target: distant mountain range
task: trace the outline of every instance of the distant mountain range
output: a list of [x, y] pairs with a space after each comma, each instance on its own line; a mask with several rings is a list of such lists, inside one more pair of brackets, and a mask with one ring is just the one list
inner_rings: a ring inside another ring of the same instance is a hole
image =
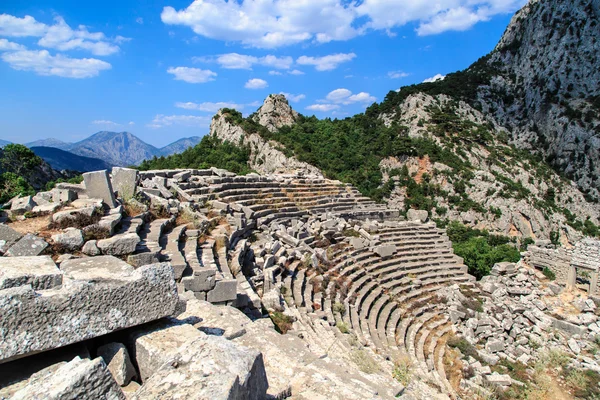
[[[110, 168], [114, 166], [125, 166], [136, 165], [147, 159], [179, 153], [191, 146], [194, 146], [200, 142], [201, 137], [182, 138], [162, 148], [158, 148], [143, 141], [129, 132], [115, 132], [101, 131], [81, 141], [74, 143], [69, 143], [53, 138], [43, 139], [24, 144], [47, 161], [54, 169], [61, 170], [66, 169], [84, 172], [94, 170]], [[0, 147], [10, 143], [4, 140], [0, 140]]]
[[34, 153], [46, 161], [54, 169], [59, 171], [66, 170], [70, 170], [83, 172], [90, 171], [94, 171], [113, 168], [110, 164], [100, 159], [81, 156], [75, 154], [58, 148], [50, 147], [35, 147], [29, 147]]

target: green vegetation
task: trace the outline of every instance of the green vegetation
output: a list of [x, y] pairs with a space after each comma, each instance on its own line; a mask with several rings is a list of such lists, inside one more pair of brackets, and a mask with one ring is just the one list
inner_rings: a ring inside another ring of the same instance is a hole
[[556, 278], [556, 274], [547, 267], [544, 267], [543, 271], [542, 271], [545, 277], [552, 281], [554, 281]]
[[183, 168], [194, 168], [203, 169], [213, 167], [222, 168], [240, 175], [244, 175], [252, 171], [248, 165], [250, 154], [250, 150], [246, 147], [238, 146], [228, 142], [223, 142], [216, 138], [211, 136], [205, 136], [197, 146], [189, 148], [181, 153], [172, 155], [167, 157], [154, 157], [153, 159], [143, 161], [138, 168], [141, 170], [162, 169]]
[[48, 191], [52, 190], [58, 183], [62, 183], [79, 184], [84, 181], [83, 180], [83, 175], [79, 175], [72, 178], [67, 179], [61, 178], [46, 183], [45, 190]]
[[37, 167], [41, 166], [43, 162], [41, 158], [37, 156], [28, 148], [22, 145], [16, 144], [9, 144], [0, 150], [0, 203], [4, 203], [16, 196], [35, 195], [35, 191], [28, 180], [32, 175]]
[[498, 262], [508, 261], [509, 262], [518, 262], [520, 258], [520, 253], [513, 240], [505, 236], [493, 235], [486, 231], [479, 230], [468, 227], [457, 221], [451, 221], [447, 227], [447, 233], [453, 244], [455, 254], [463, 258], [465, 263], [468, 267], [469, 273], [480, 279], [484, 276], [489, 274], [494, 264]]
[[284, 334], [291, 329], [294, 321], [293, 318], [280, 312], [274, 312], [269, 314], [271, 319], [273, 322], [277, 331], [282, 334]]

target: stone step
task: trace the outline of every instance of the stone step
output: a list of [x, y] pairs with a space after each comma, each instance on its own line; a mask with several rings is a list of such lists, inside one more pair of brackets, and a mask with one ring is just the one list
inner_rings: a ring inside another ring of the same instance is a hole
[[187, 264], [182, 252], [182, 246], [181, 239], [187, 228], [186, 225], [181, 225], [172, 229], [172, 231], [167, 234], [166, 243], [161, 253], [164, 259], [170, 262], [175, 274], [175, 280], [178, 281], [182, 278], [184, 270], [187, 268]]

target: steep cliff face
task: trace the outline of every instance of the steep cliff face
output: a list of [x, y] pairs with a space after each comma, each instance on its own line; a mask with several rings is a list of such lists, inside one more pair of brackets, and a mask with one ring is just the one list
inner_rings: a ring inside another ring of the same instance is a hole
[[514, 16], [505, 33], [487, 61], [488, 66], [495, 71], [488, 85], [480, 87], [478, 95], [483, 111], [494, 115], [512, 134], [512, 140], [517, 146], [541, 152], [551, 164], [557, 167], [593, 196], [598, 197], [600, 166], [600, 56], [600, 0], [533, 0]]
[[271, 132], [274, 132], [283, 126], [289, 126], [294, 124], [298, 117], [298, 113], [292, 109], [284, 95], [276, 94], [270, 94], [265, 100], [262, 106], [261, 106], [253, 117], [255, 121], [266, 128]]
[[[281, 173], [301, 173], [307, 175], [323, 176], [319, 169], [309, 164], [299, 161], [294, 157], [288, 157], [283, 152], [283, 146], [276, 142], [266, 140], [257, 133], [249, 133], [236, 121], [233, 110], [221, 109], [212, 119], [210, 130], [210, 135], [237, 145], [249, 147], [251, 156], [249, 163], [251, 168], [262, 174]], [[286, 118], [294, 114], [284, 98], [284, 102], [277, 100], [279, 95], [271, 95], [266, 99], [264, 104], [255, 116], [256, 120], [261, 121], [267, 129], [280, 125], [290, 120]], [[284, 116], [284, 119], [276, 119], [275, 115]]]
[[[459, 158], [433, 162], [428, 155], [424, 157], [385, 158], [380, 164], [385, 181], [391, 179], [397, 183], [388, 199], [389, 205], [404, 209], [411, 197], [410, 184], [406, 185], [407, 177], [399, 173], [405, 166], [409, 178], [426, 187], [435, 205], [431, 210], [434, 217], [460, 221], [471, 226], [507, 236], [528, 237], [535, 239], [548, 239], [552, 232], [559, 232], [562, 241], [573, 243], [582, 237], [581, 232], [571, 226], [574, 219], [599, 223], [600, 209], [597, 205], [587, 202], [583, 194], [573, 183], [559, 176], [544, 163], [526, 153], [517, 151], [501, 138], [508, 138], [508, 130], [498, 124], [492, 116], [484, 114], [462, 101], [458, 102], [445, 95], [431, 96], [420, 93], [408, 97], [394, 116], [395, 122], [408, 128], [407, 134], [412, 137], [425, 137], [434, 139], [442, 149], [450, 149]], [[452, 167], [458, 160], [464, 164], [459, 173]]]

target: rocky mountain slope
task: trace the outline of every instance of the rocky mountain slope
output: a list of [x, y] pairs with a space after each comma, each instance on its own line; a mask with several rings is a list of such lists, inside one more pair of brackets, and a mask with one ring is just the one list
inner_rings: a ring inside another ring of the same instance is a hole
[[157, 156], [167, 156], [172, 154], [179, 153], [185, 150], [190, 147], [192, 147], [198, 144], [202, 138], [198, 136], [192, 136], [194, 137], [183, 138], [176, 141], [162, 148], [158, 149]]
[[[221, 109], [213, 118], [210, 129], [210, 135], [224, 141], [243, 146], [249, 147], [251, 154], [249, 164], [251, 168], [262, 174], [277, 173], [291, 173], [300, 172], [315, 175], [321, 175], [319, 169], [307, 163], [301, 162], [294, 157], [285, 156], [283, 146], [279, 143], [267, 140], [256, 132], [252, 132], [253, 128], [244, 125], [244, 120], [239, 112], [229, 109]], [[275, 131], [284, 126], [293, 125], [299, 114], [293, 110], [283, 95], [270, 94], [266, 99], [258, 112], [250, 116], [249, 120], [259, 124], [270, 131]]]
[[43, 159], [55, 170], [67, 170], [83, 172], [102, 170], [111, 168], [111, 165], [100, 159], [80, 156], [73, 153], [56, 148], [43, 146], [41, 147], [29, 147], [35, 154]]

